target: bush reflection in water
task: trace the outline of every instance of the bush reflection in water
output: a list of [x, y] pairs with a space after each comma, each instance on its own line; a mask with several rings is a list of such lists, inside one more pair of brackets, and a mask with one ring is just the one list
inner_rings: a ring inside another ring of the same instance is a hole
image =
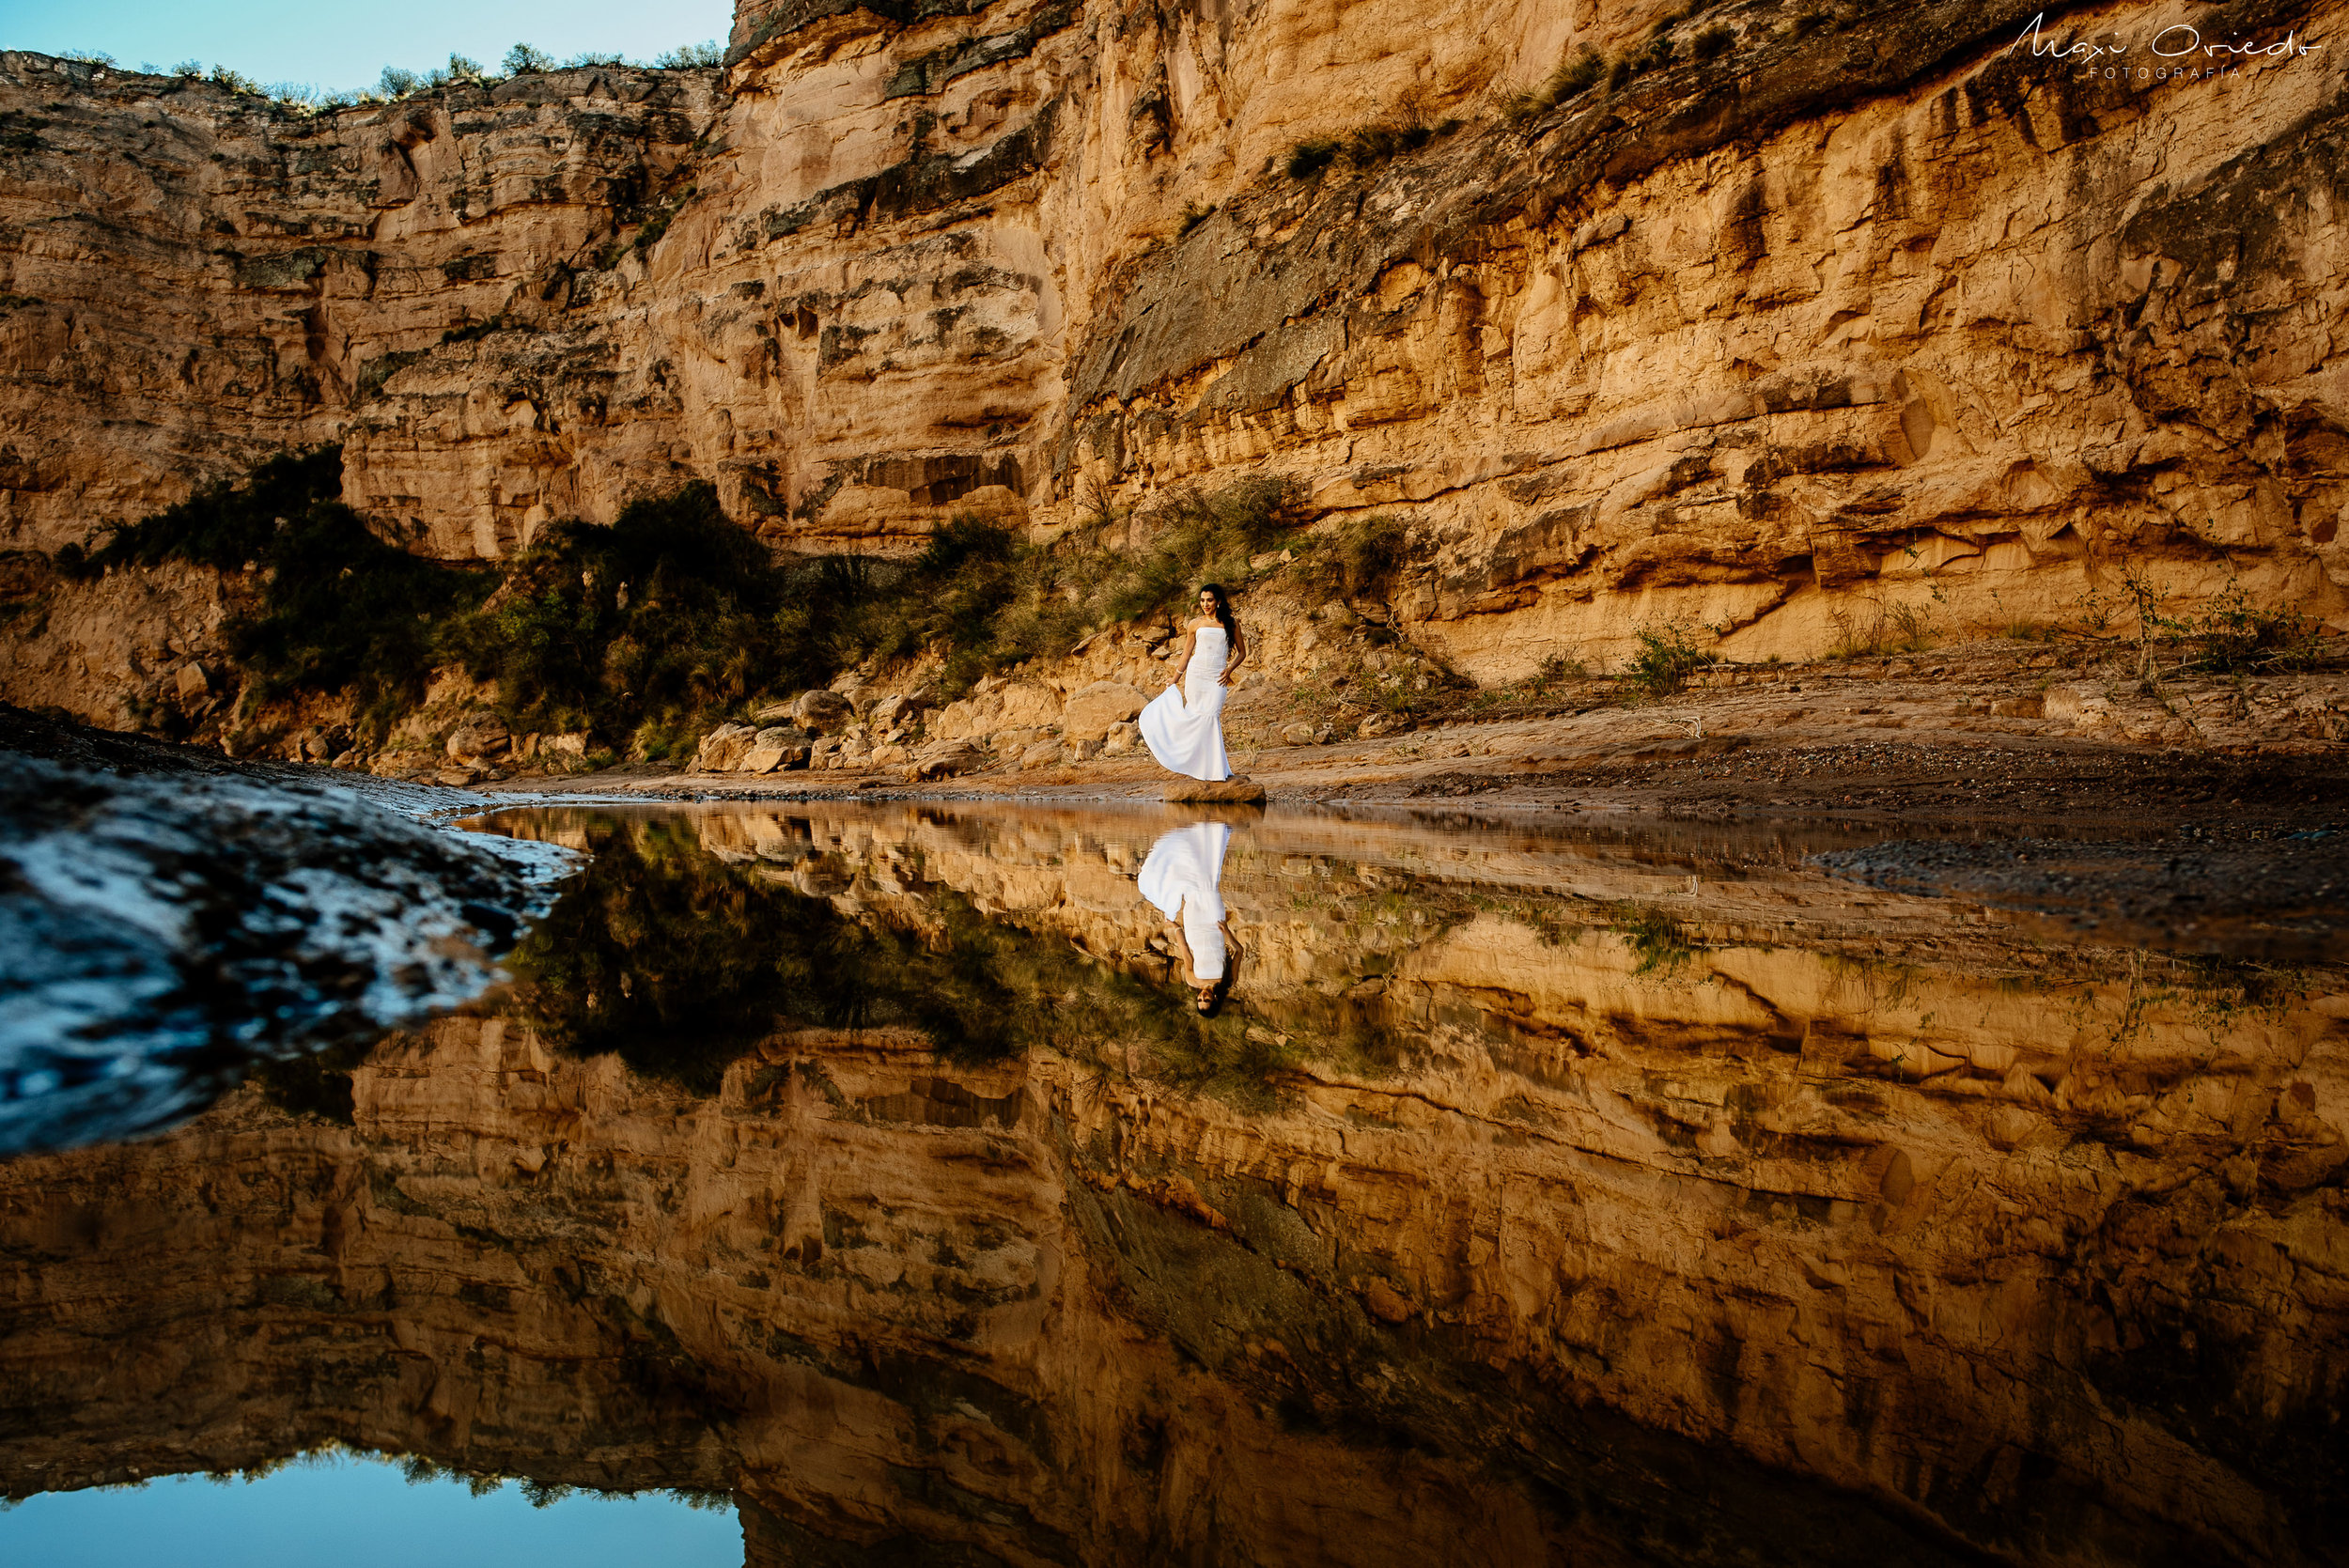
[[[1149, 951], [1105, 960], [1080, 951], [1064, 938], [982, 914], [962, 893], [899, 875], [903, 893], [848, 913], [832, 897], [851, 891], [852, 876], [835, 858], [811, 847], [793, 869], [729, 863], [705, 849], [691, 820], [608, 817], [587, 827], [594, 863], [513, 955], [516, 1010], [555, 1047], [579, 1054], [615, 1053], [635, 1071], [714, 1093], [728, 1063], [757, 1040], [792, 1026], [854, 1030], [904, 1027], [926, 1032], [944, 1055], [964, 1060], [1001, 1058], [1044, 1045], [1086, 1057], [1110, 1045], [1147, 1051], [1155, 1077], [1245, 1101], [1270, 1099], [1270, 1079], [1292, 1053], [1278, 1033], [1252, 1024], [1245, 997], [1214, 1019], [1199, 1018], [1163, 955]], [[1378, 1055], [1371, 1026], [1339, 1001], [1324, 1022], [1339, 1037]]]

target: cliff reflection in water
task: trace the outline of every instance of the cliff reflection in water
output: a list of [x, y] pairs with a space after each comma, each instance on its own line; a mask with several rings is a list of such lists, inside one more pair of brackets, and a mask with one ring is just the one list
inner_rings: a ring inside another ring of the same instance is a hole
[[1222, 1010], [1198, 1016], [1171, 925], [1134, 880], [1171, 816], [831, 806], [508, 814], [499, 830], [594, 847], [597, 862], [521, 951], [510, 997], [379, 1047], [352, 1075], [350, 1123], [289, 1115], [252, 1090], [167, 1139], [1, 1165], [0, 1407], [12, 1493], [257, 1462], [328, 1440], [547, 1484], [733, 1492], [753, 1562], [1974, 1561], [2335, 1561], [2342, 1516], [2344, 980], [2336, 969], [2284, 970], [2041, 945], [1962, 908], [1850, 889], [1801, 865], [1805, 842], [1705, 833], [1643, 840], [1310, 819], [1238, 821], [1219, 884], [1246, 962]]

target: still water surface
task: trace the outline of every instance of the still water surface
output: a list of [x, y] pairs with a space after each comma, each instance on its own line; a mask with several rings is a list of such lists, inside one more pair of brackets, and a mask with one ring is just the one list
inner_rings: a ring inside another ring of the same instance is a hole
[[543, 1485], [725, 1495], [750, 1562], [2333, 1561], [2342, 1535], [2348, 980], [2340, 970], [2083, 945], [1970, 907], [1854, 889], [1804, 862], [1832, 836], [1699, 828], [1566, 831], [1403, 819], [832, 805], [511, 811], [478, 827], [593, 849], [595, 862], [515, 956], [512, 988], [336, 1071], [275, 1076], [166, 1138], [0, 1165], [0, 1449], [11, 1495], [263, 1463], [329, 1442]]

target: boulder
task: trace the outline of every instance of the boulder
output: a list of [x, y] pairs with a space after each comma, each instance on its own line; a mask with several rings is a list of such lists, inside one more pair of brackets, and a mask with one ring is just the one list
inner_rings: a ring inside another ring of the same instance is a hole
[[1179, 778], [1170, 782], [1162, 791], [1162, 800], [1169, 803], [1262, 803], [1266, 797], [1265, 787], [1242, 775], [1237, 775], [1220, 783]]
[[466, 714], [450, 734], [445, 744], [446, 755], [459, 760], [490, 757], [504, 754], [511, 746], [511, 737], [506, 722], [494, 713], [485, 710], [474, 710]]
[[867, 714], [867, 722], [878, 729], [884, 730], [910, 725], [920, 712], [920, 704], [913, 699], [900, 694], [883, 698], [872, 705]]
[[181, 705], [193, 705], [200, 702], [210, 694], [210, 683], [208, 670], [199, 662], [192, 662], [181, 667], [174, 677], [174, 691]]
[[698, 746], [693, 767], [696, 772], [710, 773], [735, 770], [754, 745], [759, 732], [747, 724], [728, 722], [723, 724], [704, 737]]
[[583, 757], [588, 747], [589, 732], [566, 732], [544, 735], [540, 737], [539, 748], [540, 753], [552, 757], [577, 758]]
[[1081, 688], [1067, 699], [1061, 721], [1064, 736], [1072, 740], [1099, 740], [1106, 737], [1113, 726], [1135, 719], [1150, 699], [1143, 691], [1125, 683], [1102, 680]]
[[1283, 743], [1291, 747], [1304, 746], [1314, 744], [1316, 737], [1316, 731], [1311, 723], [1296, 722], [1283, 727], [1279, 733]]
[[843, 726], [854, 717], [854, 709], [848, 699], [834, 691], [812, 689], [801, 694], [792, 705], [791, 716], [804, 727], [827, 732]]
[[780, 769], [803, 768], [808, 765], [811, 748], [799, 730], [783, 726], [770, 726], [756, 733], [750, 747], [736, 768], [739, 772], [764, 774]]
[[1101, 754], [1114, 756], [1128, 754], [1139, 749], [1141, 744], [1138, 725], [1129, 722], [1113, 725], [1101, 744]]
[[1057, 722], [1062, 706], [1059, 697], [1048, 687], [1026, 681], [1001, 681], [991, 685], [983, 680], [971, 695], [941, 709], [929, 725], [930, 734], [940, 738], [971, 738], [1009, 728], [1037, 727]]
[[1062, 749], [1059, 741], [1048, 738], [1037, 742], [1024, 750], [1019, 756], [1017, 765], [1019, 769], [1025, 771], [1056, 765], [1061, 760]]
[[1358, 737], [1370, 738], [1408, 731], [1413, 727], [1413, 722], [1406, 715], [1383, 713], [1374, 713], [1361, 721], [1357, 730]]
[[949, 740], [931, 743], [914, 753], [908, 774], [909, 780], [914, 782], [950, 777], [976, 770], [986, 765], [988, 755], [976, 747], [961, 741]]

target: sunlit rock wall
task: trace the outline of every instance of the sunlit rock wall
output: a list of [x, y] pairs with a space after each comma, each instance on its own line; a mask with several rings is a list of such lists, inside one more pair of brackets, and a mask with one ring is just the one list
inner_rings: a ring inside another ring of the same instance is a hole
[[[2349, 456], [2340, 203], [2346, 46], [2247, 63], [2217, 80], [2110, 81], [2019, 43], [2038, 5], [1874, 4], [1806, 33], [1774, 4], [1719, 6], [1678, 28], [1674, 62], [1510, 130], [1496, 107], [1578, 45], [1636, 46], [1657, 6], [1375, 4], [744, 3], [722, 72], [566, 72], [301, 121], [209, 86], [3, 56], [0, 253], [0, 512], [18, 548], [51, 549], [285, 444], [344, 439], [349, 500], [438, 554], [501, 554], [557, 516], [608, 520], [630, 495], [709, 477], [736, 516], [788, 548], [903, 551], [957, 510], [1051, 528], [1263, 469], [1299, 474], [1328, 517], [1387, 509], [1408, 520], [1419, 561], [1396, 594], [1406, 626], [1477, 676], [1520, 675], [1551, 653], [1609, 659], [1643, 621], [1710, 627], [1739, 655], [1811, 654], [1903, 605], [1948, 629], [2077, 612], [2135, 561], [2182, 595], [2244, 590], [2339, 619]], [[2045, 43], [2100, 38], [2141, 62], [2161, 25], [2194, 23], [2212, 39], [2329, 39], [2340, 4], [2054, 8]], [[1283, 170], [1293, 144], [1380, 122], [1455, 120], [1423, 150], [1299, 181]], [[1719, 23], [1735, 36], [1719, 58], [1696, 58], [1695, 32]]]

